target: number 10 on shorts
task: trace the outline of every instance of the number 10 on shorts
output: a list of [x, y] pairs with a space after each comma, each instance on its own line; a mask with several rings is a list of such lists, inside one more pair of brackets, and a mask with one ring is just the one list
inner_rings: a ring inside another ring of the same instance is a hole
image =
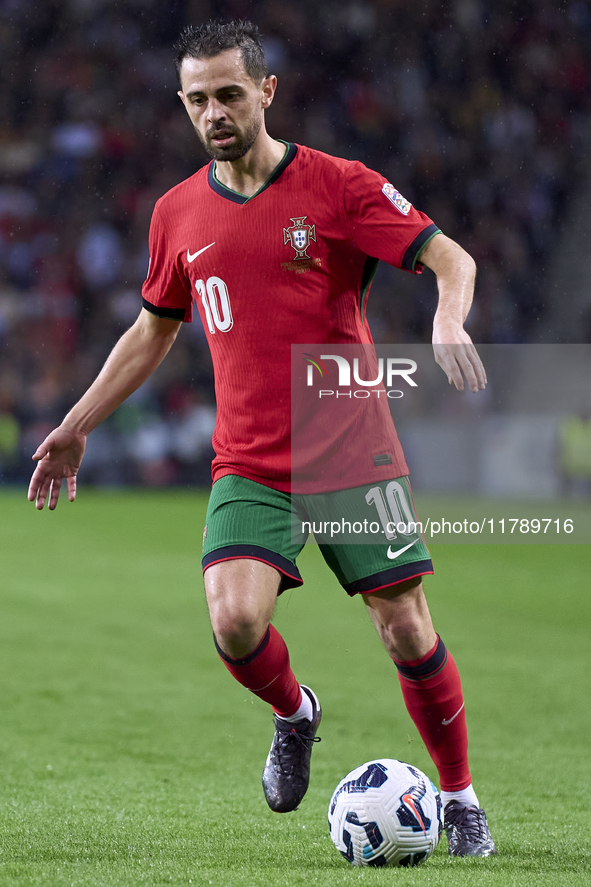
[[408, 492], [399, 481], [390, 481], [385, 488], [385, 494], [380, 486], [374, 486], [367, 492], [365, 499], [368, 505], [375, 505], [386, 539], [391, 542], [397, 538], [399, 534], [404, 536], [413, 535], [421, 531], [421, 527], [408, 500]]

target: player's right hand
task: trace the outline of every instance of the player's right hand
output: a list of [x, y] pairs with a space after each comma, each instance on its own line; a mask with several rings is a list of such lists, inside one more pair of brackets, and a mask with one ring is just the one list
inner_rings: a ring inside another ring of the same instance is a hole
[[54, 510], [57, 504], [63, 479], [66, 479], [69, 501], [73, 502], [76, 495], [76, 477], [85, 451], [87, 434], [77, 431], [60, 426], [50, 433], [31, 458], [39, 463], [32, 476], [28, 491], [28, 499], [35, 502], [36, 508], [42, 510], [47, 500], [49, 510]]

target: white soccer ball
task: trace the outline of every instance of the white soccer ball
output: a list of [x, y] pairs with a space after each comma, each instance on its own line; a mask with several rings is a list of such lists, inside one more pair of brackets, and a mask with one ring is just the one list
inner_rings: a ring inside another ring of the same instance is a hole
[[382, 759], [363, 764], [347, 775], [337, 786], [329, 804], [328, 818], [331, 837], [339, 852], [353, 865], [366, 866], [415, 866], [427, 859], [436, 849], [443, 827], [442, 802], [438, 791], [429, 778], [417, 768], [398, 760]]

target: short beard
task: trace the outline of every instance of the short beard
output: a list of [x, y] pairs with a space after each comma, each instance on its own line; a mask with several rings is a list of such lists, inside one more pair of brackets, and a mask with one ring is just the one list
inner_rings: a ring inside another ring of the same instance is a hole
[[211, 141], [215, 136], [215, 132], [210, 135], [206, 134], [204, 138], [198, 131], [199, 137], [206, 151], [210, 157], [217, 161], [227, 161], [231, 162], [242, 158], [250, 149], [254, 143], [262, 127], [262, 119], [258, 119], [254, 118], [249, 125], [243, 134], [233, 131], [232, 132], [236, 140], [230, 145], [226, 147], [213, 145]]

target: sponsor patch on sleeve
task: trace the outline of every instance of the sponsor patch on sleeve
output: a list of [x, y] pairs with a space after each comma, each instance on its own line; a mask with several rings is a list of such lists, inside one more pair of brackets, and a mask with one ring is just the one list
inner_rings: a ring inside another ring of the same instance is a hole
[[389, 183], [385, 183], [382, 189], [383, 193], [402, 214], [407, 215], [413, 205], [405, 198]]

